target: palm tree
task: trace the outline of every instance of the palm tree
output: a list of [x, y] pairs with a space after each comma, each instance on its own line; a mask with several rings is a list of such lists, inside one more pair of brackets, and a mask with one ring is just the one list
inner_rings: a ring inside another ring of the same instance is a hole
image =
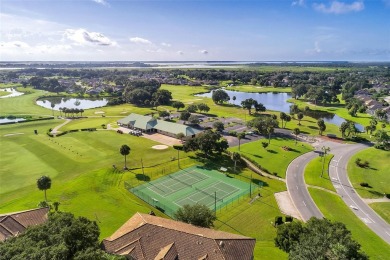
[[298, 125], [301, 125], [301, 120], [303, 119], [304, 115], [302, 112], [300, 112], [297, 114], [297, 118], [299, 121]]
[[236, 167], [237, 161], [239, 161], [241, 158], [240, 154], [236, 152], [233, 152], [232, 155], [232, 159], [234, 162], [234, 171], [236, 171]]
[[245, 138], [245, 134], [246, 136], [245, 132], [241, 132], [237, 134], [237, 136], [239, 143], [239, 152], [240, 150], [240, 145], [241, 139]]
[[125, 170], [129, 169], [127, 167], [126, 156], [130, 154], [131, 148], [127, 145], [122, 145], [120, 149], [121, 156], [122, 154], [125, 158], [125, 163], [124, 170]]
[[45, 201], [47, 201], [47, 199], [46, 190], [51, 188], [51, 181], [50, 177], [46, 176], [41, 176], [37, 181], [37, 186], [39, 190], [43, 190], [44, 192], [45, 197]]
[[54, 115], [54, 110], [53, 110], [55, 106], [55, 104], [53, 101], [51, 104], [52, 112], [53, 117]]
[[299, 128], [295, 128], [293, 131], [293, 133], [295, 136], [295, 144], [297, 144], [297, 137], [300, 133], [300, 129]]

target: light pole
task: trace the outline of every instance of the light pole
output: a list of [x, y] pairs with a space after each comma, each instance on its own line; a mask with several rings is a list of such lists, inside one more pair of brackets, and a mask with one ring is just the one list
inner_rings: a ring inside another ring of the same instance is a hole
[[323, 146], [321, 149], [323, 153], [323, 160], [322, 167], [321, 178], [323, 175], [324, 170], [325, 158], [327, 154], [330, 150], [330, 147]]

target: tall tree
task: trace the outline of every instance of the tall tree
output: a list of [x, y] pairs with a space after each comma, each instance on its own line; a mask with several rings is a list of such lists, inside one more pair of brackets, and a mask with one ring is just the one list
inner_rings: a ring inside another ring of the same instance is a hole
[[295, 144], [297, 144], [297, 138], [300, 133], [300, 129], [298, 128], [294, 128], [293, 133], [295, 136]]
[[300, 112], [297, 114], [297, 118], [299, 122], [298, 125], [301, 125], [301, 120], [303, 119], [304, 115], [302, 112]]
[[216, 131], [221, 132], [225, 129], [224, 126], [224, 124], [220, 121], [216, 121], [213, 123], [213, 127]]
[[251, 110], [253, 106], [257, 104], [257, 101], [251, 98], [247, 99], [246, 99], [241, 102], [241, 106], [245, 109], [247, 109], [249, 114], [251, 114]]
[[239, 143], [239, 150], [240, 152], [240, 147], [241, 139], [244, 139], [246, 135], [246, 133], [245, 132], [241, 132], [237, 134], [237, 136]]
[[239, 153], [235, 152], [233, 152], [232, 155], [232, 159], [234, 162], [234, 170], [236, 173], [236, 166], [237, 162], [241, 160], [241, 157]]
[[178, 112], [179, 110], [180, 109], [185, 107], [185, 106], [183, 102], [179, 101], [176, 101], [172, 103], [172, 107], [176, 108]]
[[37, 186], [39, 190], [43, 190], [44, 192], [45, 201], [47, 202], [47, 196], [46, 191], [51, 188], [51, 178], [47, 176], [41, 176], [37, 181]]
[[280, 116], [279, 116], [281, 120], [282, 128], [284, 128], [283, 124], [286, 119], [287, 115], [286, 113], [282, 112], [280, 112]]
[[326, 129], [326, 126], [324, 120], [322, 119], [318, 119], [317, 124], [319, 129], [319, 133], [321, 136]]
[[273, 118], [268, 116], [263, 116], [265, 117], [258, 117], [253, 119], [247, 123], [248, 126], [257, 129], [262, 135], [266, 135], [268, 138], [270, 144], [271, 136], [274, 132], [275, 128], [279, 127], [278, 126], [278, 122], [277, 120]]
[[226, 91], [225, 91], [221, 89], [216, 89], [218, 90], [213, 91], [212, 96], [212, 100], [217, 104], [221, 104], [230, 100], [230, 98]]
[[131, 148], [127, 145], [122, 145], [120, 149], [121, 156], [122, 155], [123, 155], [125, 160], [124, 169], [125, 170], [129, 169], [127, 167], [127, 155], [129, 155], [131, 150]]

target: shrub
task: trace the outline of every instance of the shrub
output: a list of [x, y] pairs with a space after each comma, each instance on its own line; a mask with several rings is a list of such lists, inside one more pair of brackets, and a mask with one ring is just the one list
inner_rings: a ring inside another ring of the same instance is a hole
[[365, 182], [361, 182], [360, 185], [360, 186], [365, 187], [369, 187], [369, 184]]
[[283, 224], [283, 220], [282, 216], [276, 216], [275, 219], [275, 226], [278, 225]]
[[355, 164], [360, 167], [361, 163], [361, 159], [359, 158], [358, 157], [355, 161]]
[[386, 198], [390, 199], [390, 193], [388, 193], [384, 196], [386, 196]]
[[267, 143], [269, 142], [262, 142], [262, 146], [263, 148], [267, 148], [269, 144]]
[[293, 221], [293, 217], [291, 216], [285, 216], [285, 222], [292, 222]]
[[237, 137], [237, 132], [233, 130], [231, 130], [231, 132], [230, 130], [228, 134], [231, 136], [236, 137]]

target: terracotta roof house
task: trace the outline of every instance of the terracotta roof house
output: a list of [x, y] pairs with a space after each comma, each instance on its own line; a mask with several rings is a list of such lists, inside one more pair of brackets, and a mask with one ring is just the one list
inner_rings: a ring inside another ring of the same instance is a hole
[[131, 218], [111, 236], [102, 241], [102, 248], [108, 253], [126, 256], [131, 259], [140, 260], [198, 260], [202, 259], [206, 260], [249, 260], [253, 259], [253, 252], [255, 244], [255, 239], [243, 236], [210, 229], [197, 227], [192, 225], [172, 220], [140, 213], [137, 213]]
[[27, 227], [44, 223], [48, 217], [49, 208], [39, 208], [30, 210], [0, 215], [0, 241], [3, 241], [10, 237], [16, 236], [23, 232]]
[[117, 121], [118, 125], [119, 125], [133, 129], [141, 130], [143, 132], [150, 133], [157, 132], [168, 136], [175, 137], [179, 133], [183, 133], [187, 137], [193, 137], [197, 134], [201, 132], [201, 130], [185, 125], [170, 122], [156, 119], [150, 116], [145, 116], [133, 113], [128, 116], [124, 118]]

